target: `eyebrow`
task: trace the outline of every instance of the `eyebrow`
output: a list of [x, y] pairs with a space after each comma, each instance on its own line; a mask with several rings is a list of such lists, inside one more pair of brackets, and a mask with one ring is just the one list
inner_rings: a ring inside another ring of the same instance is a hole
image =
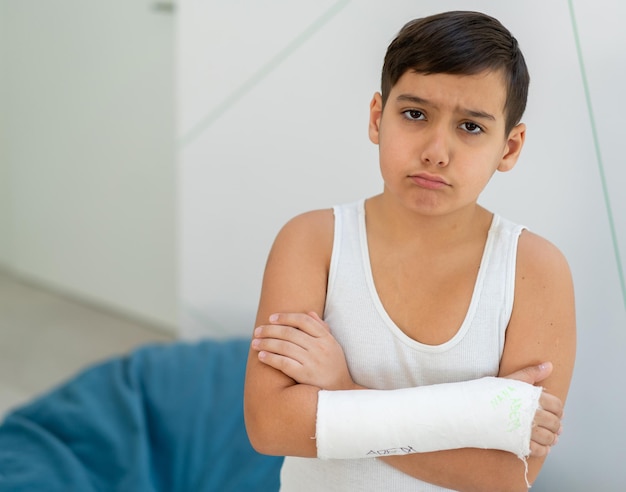
[[[407, 94], [400, 94], [396, 99], [397, 102], [408, 102], [420, 105], [425, 105], [433, 107], [437, 110], [437, 105], [428, 100], [415, 95]], [[495, 116], [491, 114], [484, 111], [464, 108], [462, 108], [461, 111], [462, 113], [474, 118], [485, 119], [489, 120], [496, 121]]]

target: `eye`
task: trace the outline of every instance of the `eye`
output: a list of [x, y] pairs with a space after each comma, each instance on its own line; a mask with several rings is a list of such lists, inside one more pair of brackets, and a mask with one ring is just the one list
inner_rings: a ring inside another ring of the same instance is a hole
[[466, 122], [461, 124], [461, 128], [467, 132], [471, 134], [478, 134], [483, 133], [483, 129], [478, 125], [472, 122]]
[[424, 120], [425, 116], [421, 111], [413, 109], [403, 111], [403, 114], [406, 119], [413, 121]]

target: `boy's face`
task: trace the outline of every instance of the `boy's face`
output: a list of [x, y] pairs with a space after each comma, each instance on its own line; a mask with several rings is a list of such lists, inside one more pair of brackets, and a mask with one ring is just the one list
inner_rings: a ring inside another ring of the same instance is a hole
[[380, 93], [375, 95], [370, 107], [369, 139], [379, 146], [381, 172], [385, 183], [384, 193], [393, 195], [409, 209], [430, 215], [439, 215], [474, 206], [480, 194], [496, 170], [508, 171], [515, 165], [524, 141], [525, 129], [523, 124], [518, 125], [506, 136], [504, 107], [506, 96], [505, 80], [500, 72], [484, 72], [476, 75], [422, 74], [409, 71], [402, 76], [390, 92], [383, 111]]

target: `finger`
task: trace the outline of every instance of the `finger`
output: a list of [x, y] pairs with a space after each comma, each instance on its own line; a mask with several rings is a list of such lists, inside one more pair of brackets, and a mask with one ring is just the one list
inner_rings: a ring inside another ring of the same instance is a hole
[[539, 401], [541, 408], [561, 419], [563, 415], [563, 405], [561, 400], [557, 397], [551, 394], [544, 391], [541, 395]]
[[531, 384], [535, 384], [546, 379], [552, 373], [553, 367], [550, 362], [545, 362], [535, 366], [529, 366], [507, 376], [505, 378], [514, 379]]
[[259, 361], [264, 364], [282, 372], [296, 381], [299, 381], [300, 377], [300, 372], [302, 368], [302, 365], [296, 361], [288, 357], [273, 353], [264, 351], [260, 351], [258, 355]]
[[254, 337], [258, 339], [272, 338], [287, 341], [285, 342], [290, 342], [301, 347], [307, 347], [313, 339], [311, 336], [297, 328], [291, 326], [281, 325], [264, 325], [256, 328], [254, 332]]
[[560, 419], [555, 415], [551, 413], [544, 410], [537, 411], [533, 420], [534, 426], [544, 428], [556, 435], [562, 427]]
[[537, 443], [531, 440], [530, 447], [530, 456], [537, 458], [542, 458], [546, 457], [549, 453], [551, 448], [550, 446], [544, 446]]
[[265, 352], [294, 360], [300, 364], [303, 364], [307, 355], [306, 350], [295, 344], [283, 340], [271, 338], [258, 338], [253, 340], [252, 344], [252, 348], [260, 352]]
[[310, 335], [316, 337], [324, 336], [328, 331], [324, 322], [317, 316], [317, 320], [308, 314], [300, 313], [278, 313], [270, 316], [269, 321], [273, 324], [278, 324], [291, 326], [297, 328]]
[[542, 427], [533, 427], [531, 435], [531, 441], [544, 446], [551, 446], [555, 445], [558, 437], [556, 433]]

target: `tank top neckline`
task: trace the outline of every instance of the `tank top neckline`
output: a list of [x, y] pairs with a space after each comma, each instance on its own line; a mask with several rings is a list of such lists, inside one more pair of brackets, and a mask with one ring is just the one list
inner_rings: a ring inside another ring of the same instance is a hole
[[376, 310], [389, 330], [401, 341], [414, 349], [426, 352], [442, 352], [450, 349], [462, 340], [470, 327], [478, 306], [489, 260], [493, 246], [492, 232], [497, 228], [500, 217], [494, 213], [483, 251], [480, 264], [468, 310], [459, 328], [451, 338], [441, 344], [432, 345], [423, 343], [412, 338], [402, 331], [391, 318], [382, 303], [375, 286], [370, 259], [365, 217], [365, 199], [361, 199], [357, 204], [358, 229], [362, 263], [366, 279], [367, 287]]

